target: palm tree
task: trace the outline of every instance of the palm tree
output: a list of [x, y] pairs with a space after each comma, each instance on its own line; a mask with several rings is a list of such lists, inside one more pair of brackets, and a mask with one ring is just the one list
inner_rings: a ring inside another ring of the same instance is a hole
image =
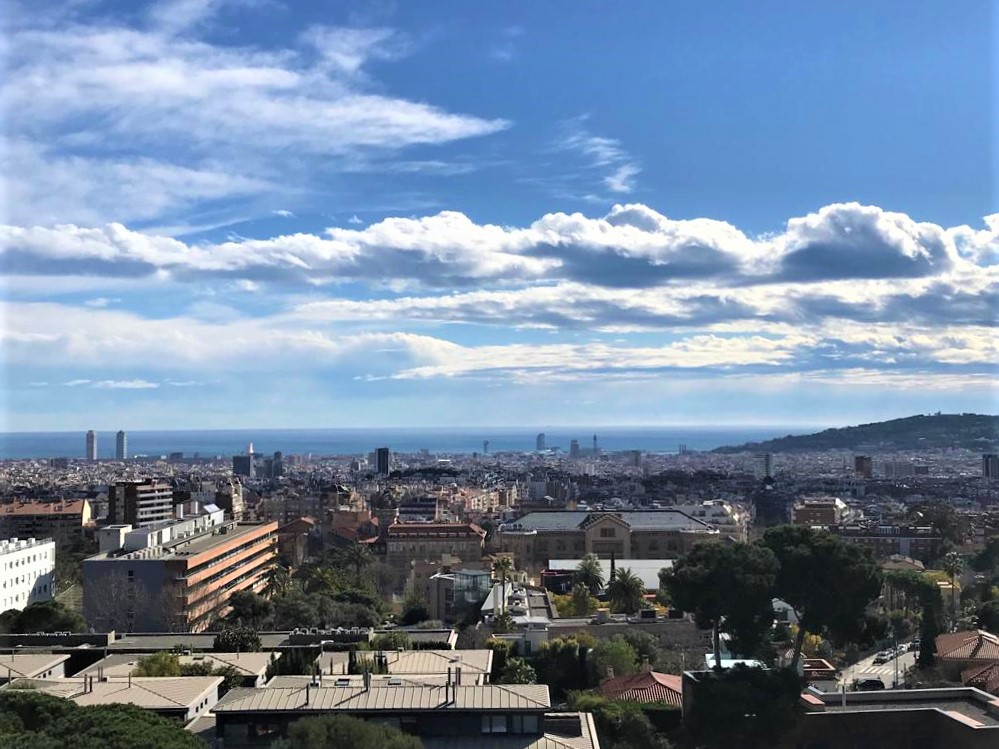
[[950, 552], [944, 556], [942, 564], [943, 571], [948, 575], [951, 585], [951, 611], [955, 624], [958, 618], [956, 600], [956, 578], [964, 571], [964, 559], [956, 552]]
[[592, 595], [597, 596], [603, 587], [604, 583], [604, 578], [599, 559], [595, 554], [587, 554], [580, 562], [575, 571], [573, 576], [574, 582], [584, 585]]
[[287, 568], [281, 565], [275, 565], [268, 574], [267, 579], [267, 591], [272, 596], [284, 596], [288, 591], [291, 583], [291, 579]]
[[623, 568], [616, 573], [615, 577], [608, 585], [608, 598], [614, 610], [628, 614], [635, 614], [641, 609], [644, 602], [644, 594], [645, 590], [643, 581], [628, 568]]
[[331, 568], [318, 565], [311, 565], [302, 569], [301, 574], [304, 589], [306, 593], [313, 593], [332, 594], [339, 586], [340, 581], [337, 576], [336, 572]]
[[509, 573], [513, 571], [514, 567], [512, 558], [508, 556], [503, 556], [496, 559], [493, 563], [493, 572], [494, 576], [498, 573], [501, 581], [502, 601], [502, 610], [505, 611], [507, 593], [506, 588], [507, 580]]
[[366, 545], [357, 543], [352, 543], [341, 550], [338, 555], [338, 562], [344, 566], [351, 567], [354, 571], [356, 585], [360, 586], [362, 578], [362, 571], [374, 562], [374, 558], [372, 553]]

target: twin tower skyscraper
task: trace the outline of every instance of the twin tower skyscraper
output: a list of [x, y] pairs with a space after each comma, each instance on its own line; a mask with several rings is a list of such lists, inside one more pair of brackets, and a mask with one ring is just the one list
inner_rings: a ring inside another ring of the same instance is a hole
[[[86, 435], [86, 450], [85, 455], [87, 460], [95, 462], [98, 458], [98, 450], [97, 433], [93, 430], [89, 430]], [[125, 431], [119, 430], [116, 435], [115, 450], [115, 459], [120, 460], [125, 460], [128, 458], [127, 435]]]

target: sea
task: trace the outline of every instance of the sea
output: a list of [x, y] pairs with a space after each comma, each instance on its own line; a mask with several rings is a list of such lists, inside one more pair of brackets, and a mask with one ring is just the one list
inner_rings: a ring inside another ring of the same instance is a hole
[[[321, 456], [366, 455], [378, 447], [388, 447], [396, 453], [415, 453], [425, 450], [437, 455], [483, 453], [485, 440], [489, 442], [486, 453], [535, 451], [537, 433], [545, 432], [547, 448], [569, 452], [571, 440], [576, 439], [583, 450], [592, 449], [594, 434], [602, 451], [639, 450], [650, 453], [676, 454], [683, 449], [694, 452], [797, 434], [808, 434], [816, 429], [797, 427], [732, 426], [608, 427], [526, 427], [274, 429], [127, 431], [129, 457], [155, 457], [181, 452], [185, 457], [207, 457], [243, 454], [251, 442], [255, 452], [265, 454], [280, 451], [285, 454]], [[85, 458], [85, 432], [68, 432], [24, 432], [0, 433], [0, 459]], [[114, 458], [115, 431], [97, 432], [98, 458]]]

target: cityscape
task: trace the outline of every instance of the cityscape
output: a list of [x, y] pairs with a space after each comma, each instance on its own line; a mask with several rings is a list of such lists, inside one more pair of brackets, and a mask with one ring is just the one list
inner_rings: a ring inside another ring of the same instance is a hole
[[301, 0], [6, 0], [0, 37], [0, 417], [0, 749], [998, 749], [999, 725], [999, 211], [996, 203], [995, 2], [838, 0], [834, 3], [552, 0], [315, 3]]

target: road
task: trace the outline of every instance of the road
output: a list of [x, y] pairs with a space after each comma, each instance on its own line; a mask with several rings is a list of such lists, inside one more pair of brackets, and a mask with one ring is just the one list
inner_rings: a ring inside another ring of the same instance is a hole
[[850, 689], [854, 681], [860, 674], [880, 677], [888, 689], [892, 687], [895, 677], [897, 661], [897, 676], [900, 686], [904, 681], [904, 675], [907, 669], [914, 665], [917, 653], [916, 651], [910, 651], [886, 663], [877, 665], [873, 664], [876, 654], [845, 669], [841, 673], [839, 681]]

